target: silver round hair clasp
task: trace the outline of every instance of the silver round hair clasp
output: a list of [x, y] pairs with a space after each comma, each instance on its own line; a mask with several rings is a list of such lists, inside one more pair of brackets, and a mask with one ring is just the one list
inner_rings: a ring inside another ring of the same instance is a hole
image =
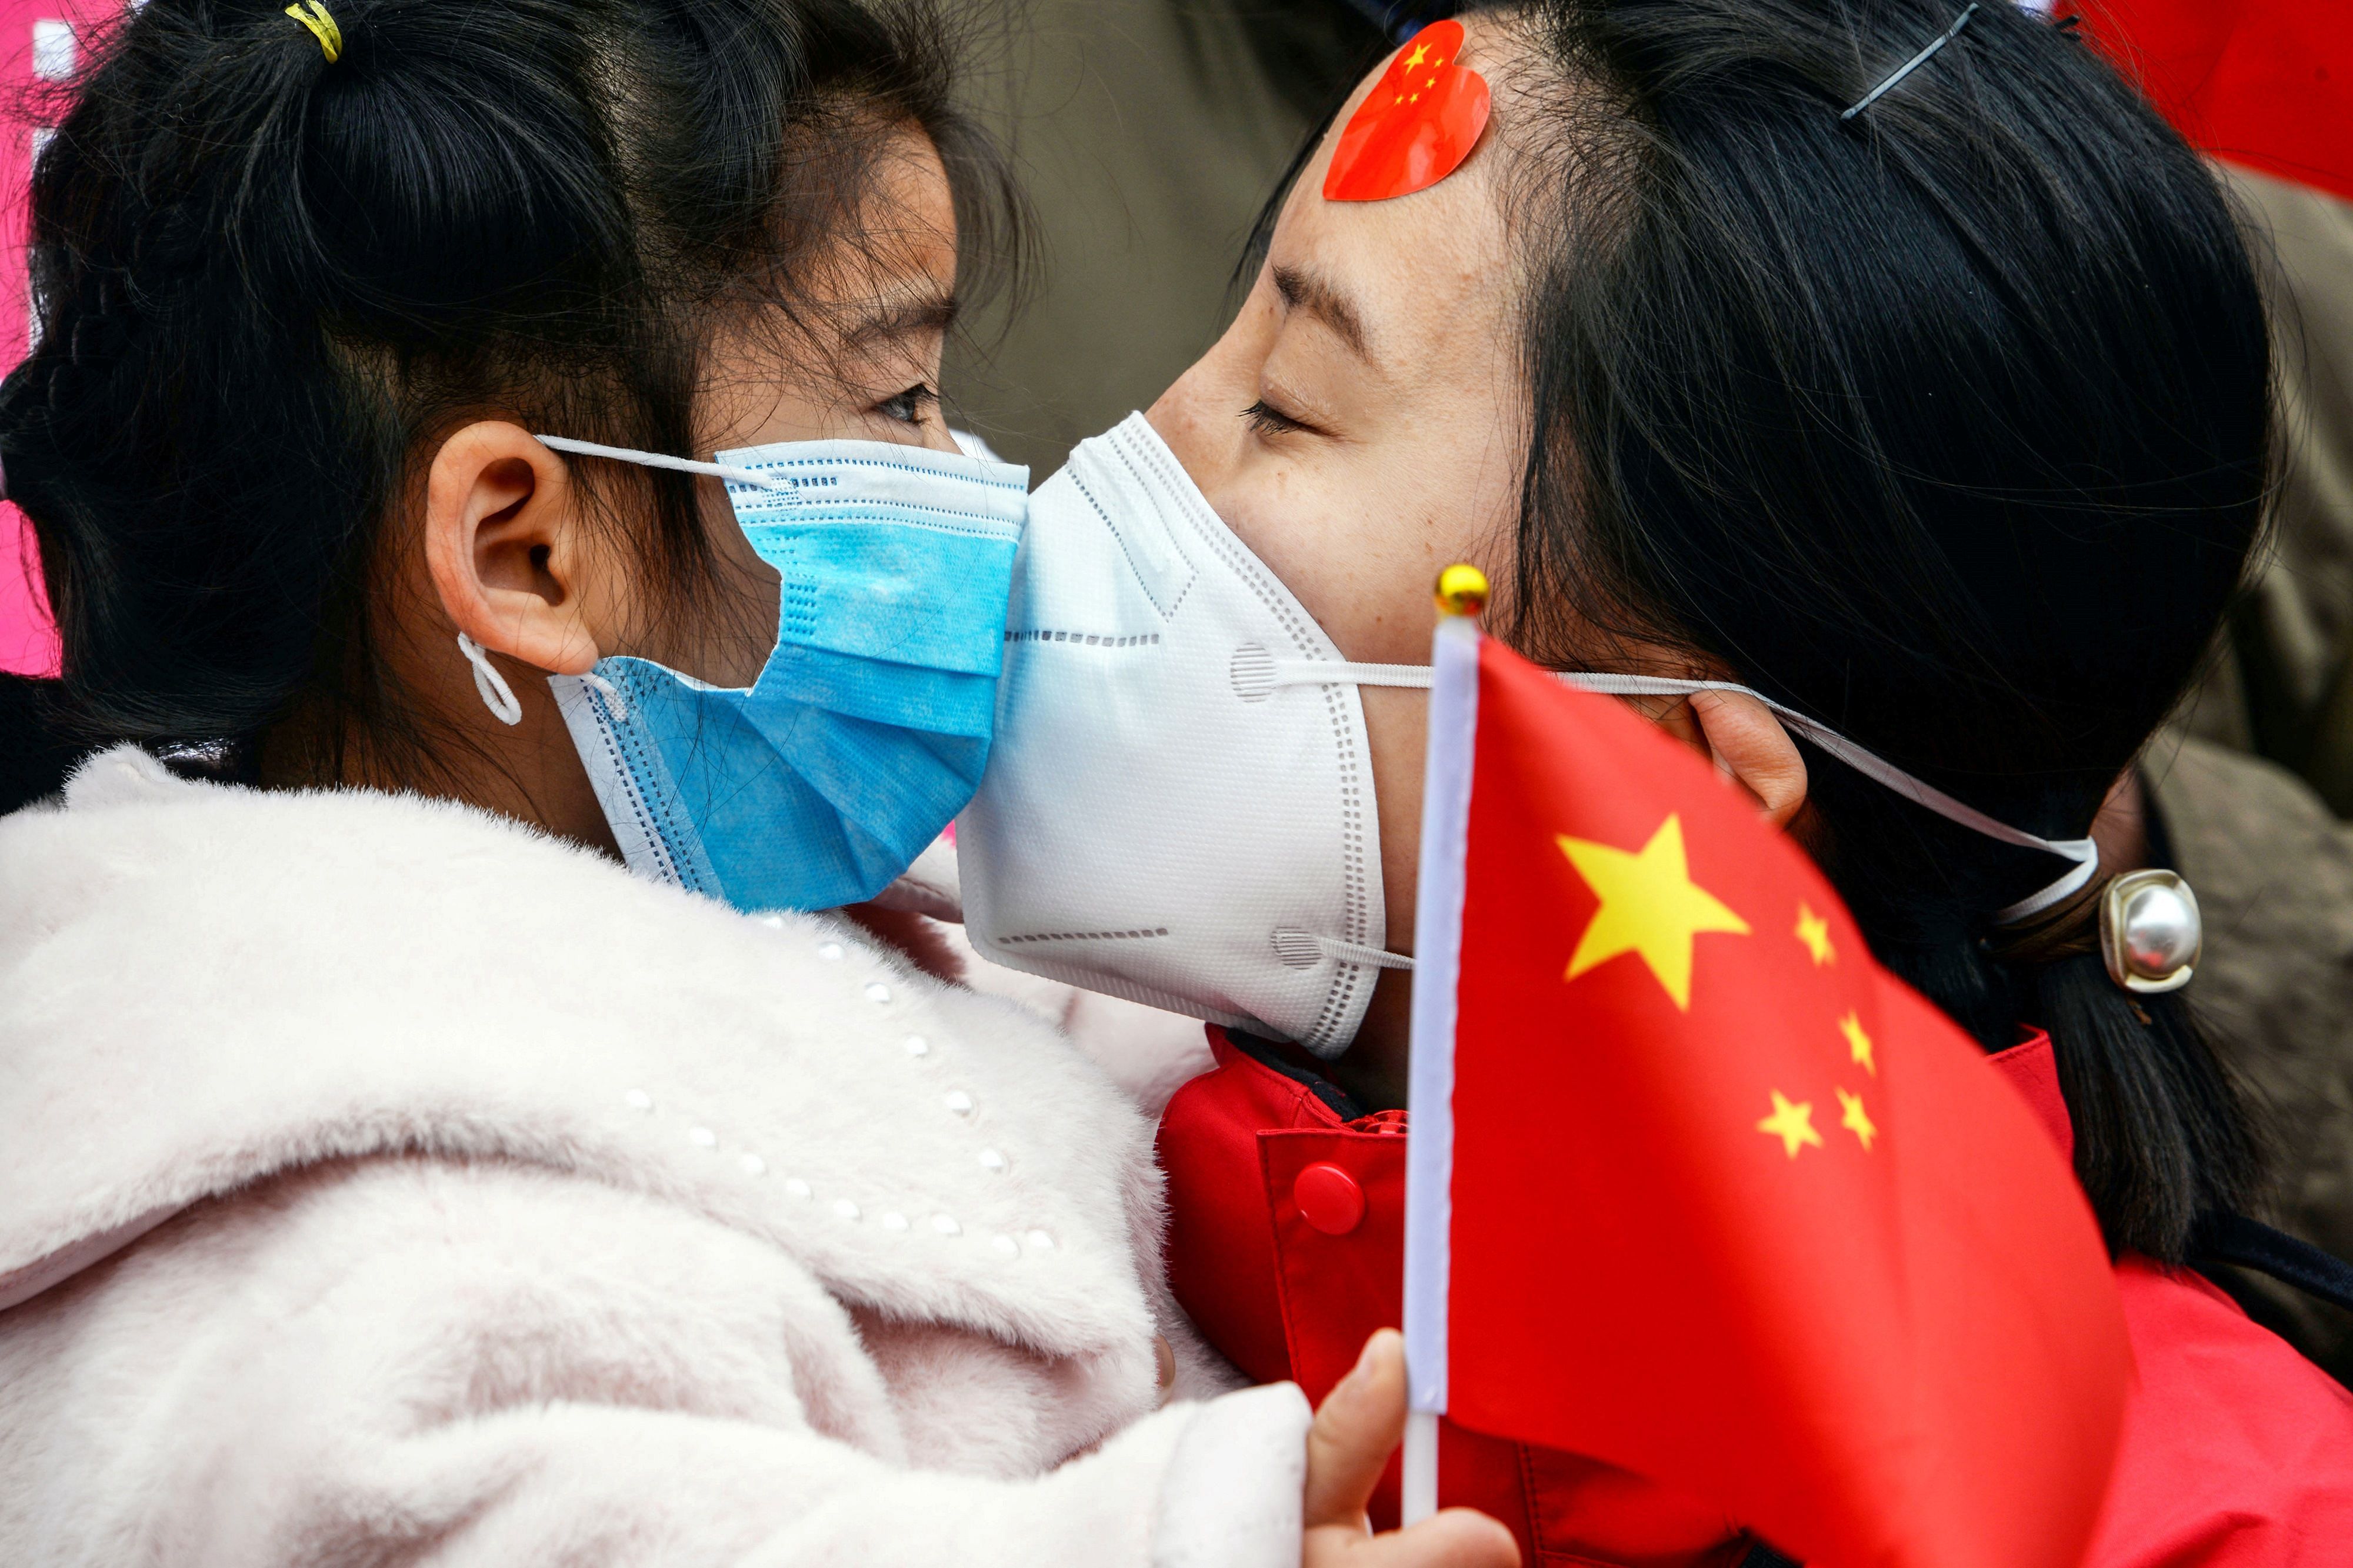
[[2103, 894], [2100, 911], [2101, 949], [2109, 976], [2121, 987], [2139, 994], [2162, 994], [2188, 984], [2202, 951], [2202, 920], [2195, 893], [2185, 880], [2170, 870], [2149, 869], [2115, 877]]

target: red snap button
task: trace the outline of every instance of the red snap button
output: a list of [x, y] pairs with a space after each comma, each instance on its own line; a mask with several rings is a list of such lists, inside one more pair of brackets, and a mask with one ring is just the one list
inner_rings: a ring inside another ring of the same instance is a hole
[[1292, 1195], [1308, 1224], [1327, 1235], [1341, 1236], [1350, 1233], [1360, 1224], [1366, 1210], [1365, 1197], [1357, 1181], [1343, 1168], [1324, 1162], [1305, 1166], [1295, 1179]]

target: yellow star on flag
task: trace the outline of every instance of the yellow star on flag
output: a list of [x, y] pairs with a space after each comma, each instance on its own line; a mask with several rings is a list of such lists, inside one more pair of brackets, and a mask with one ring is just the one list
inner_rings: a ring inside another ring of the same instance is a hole
[[1867, 1152], [1878, 1131], [1866, 1113], [1862, 1098], [1841, 1088], [1833, 1088], [1842, 1108], [1841, 1127], [1854, 1133]]
[[1799, 910], [1795, 934], [1809, 951], [1817, 967], [1835, 963], [1836, 954], [1830, 937], [1830, 927], [1827, 920], [1812, 911], [1809, 904], [1801, 901]]
[[1795, 1160], [1802, 1146], [1823, 1147], [1823, 1141], [1810, 1122], [1811, 1102], [1790, 1102], [1778, 1089], [1770, 1091], [1773, 1111], [1757, 1123], [1757, 1131], [1782, 1139], [1787, 1157]]
[[1409, 70], [1421, 65], [1428, 57], [1429, 53], [1428, 45], [1417, 45], [1405, 63]]
[[1858, 1014], [1852, 1010], [1840, 1021], [1839, 1027], [1848, 1043], [1852, 1061], [1864, 1067], [1867, 1072], [1875, 1077], [1875, 1062], [1873, 1041], [1861, 1024]]
[[1638, 853], [1564, 835], [1556, 837], [1558, 846], [1600, 901], [1569, 962], [1565, 978], [1571, 980], [1627, 952], [1639, 953], [1680, 1010], [1689, 1010], [1694, 937], [1703, 932], [1749, 933], [1750, 927], [1726, 906], [1690, 879], [1679, 816], [1672, 813]]

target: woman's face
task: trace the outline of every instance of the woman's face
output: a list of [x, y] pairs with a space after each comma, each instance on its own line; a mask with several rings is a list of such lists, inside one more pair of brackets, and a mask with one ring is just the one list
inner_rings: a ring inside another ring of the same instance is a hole
[[[1229, 331], [1149, 411], [1148, 417], [1225, 522], [1279, 576], [1351, 660], [1420, 664], [1430, 661], [1434, 578], [1445, 564], [1468, 561], [1507, 582], [1527, 404], [1513, 317], [1515, 268], [1497, 195], [1497, 123], [1455, 174], [1411, 195], [1371, 203], [1329, 203], [1320, 195], [1337, 132], [1374, 79], [1368, 77], [1298, 181], [1275, 226], [1266, 263]], [[1378, 811], [1390, 947], [1409, 952], [1425, 699], [1421, 692], [1363, 689]], [[1509, 49], [1491, 19], [1470, 18], [1461, 62], [1496, 85]], [[1403, 987], [1385, 978], [1384, 996], [1402, 1001]]]
[[[1514, 81], [1546, 82], [1546, 67], [1493, 14], [1468, 18], [1461, 63], [1488, 79], [1495, 110], [1481, 142], [1457, 172], [1421, 192], [1377, 203], [1327, 203], [1320, 194], [1338, 132], [1377, 77], [1361, 85], [1285, 203], [1261, 275], [1230, 329], [1147, 415], [1222, 520], [1286, 584], [1350, 660], [1426, 665], [1435, 617], [1431, 588], [1443, 565], [1469, 561], [1508, 595], [1530, 403], [1514, 309], [1524, 284], [1499, 195], [1508, 173]], [[1381, 840], [1388, 946], [1411, 952], [1427, 695], [1416, 690], [1361, 689]], [[1711, 759], [1758, 799], [1769, 820], [1786, 824], [1804, 803], [1804, 763], [1769, 710], [1746, 699], [1714, 697], [1695, 702], [1636, 698], [1630, 703]], [[1361, 1031], [1338, 1072], [1369, 1104], [1402, 1104], [1408, 972], [1385, 971]], [[1730, 676], [1665, 646], [1618, 640], [1609, 645], [1610, 666], [1678, 676]]]
[[[1277, 222], [1265, 264], [1237, 319], [1218, 343], [1153, 405], [1148, 416], [1222, 519], [1288, 584], [1352, 660], [1427, 662], [1430, 586], [1439, 569], [1454, 561], [1504, 566], [1525, 452], [1525, 384], [1512, 318], [1515, 270], [1497, 196], [1497, 127], [1493, 124], [1459, 171], [1419, 193], [1376, 203], [1327, 203], [1320, 194], [1337, 132], [1372, 81], [1368, 77], [1298, 181]], [[1471, 18], [1461, 63], [1495, 79], [1502, 45], [1492, 20]]]

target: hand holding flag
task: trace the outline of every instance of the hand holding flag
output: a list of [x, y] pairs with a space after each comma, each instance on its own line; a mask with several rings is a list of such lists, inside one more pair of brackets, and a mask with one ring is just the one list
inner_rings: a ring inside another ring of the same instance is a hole
[[1301, 1568], [1516, 1568], [1521, 1555], [1509, 1530], [1494, 1520], [1468, 1509], [1447, 1510], [1397, 1531], [1367, 1532], [1367, 1507], [1406, 1422], [1406, 1376], [1401, 1337], [1393, 1330], [1382, 1330], [1369, 1338], [1351, 1372], [1325, 1395], [1308, 1435]]

